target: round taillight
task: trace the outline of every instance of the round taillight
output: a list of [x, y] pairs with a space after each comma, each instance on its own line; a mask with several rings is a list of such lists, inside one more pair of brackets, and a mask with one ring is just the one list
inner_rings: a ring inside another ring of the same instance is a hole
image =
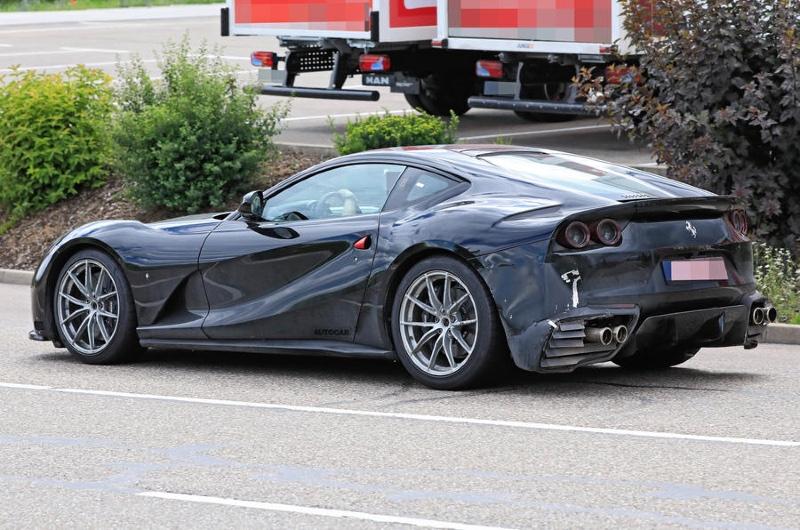
[[591, 238], [589, 228], [583, 222], [577, 221], [572, 221], [565, 229], [563, 235], [563, 241], [566, 246], [577, 249], [587, 246]]
[[731, 221], [734, 228], [739, 234], [743, 235], [747, 235], [748, 230], [749, 226], [749, 222], [746, 213], [742, 210], [734, 210], [731, 214]]
[[621, 229], [618, 223], [611, 219], [603, 219], [595, 225], [595, 234], [597, 241], [604, 245], [609, 245], [609, 246], [618, 244], [621, 238]]

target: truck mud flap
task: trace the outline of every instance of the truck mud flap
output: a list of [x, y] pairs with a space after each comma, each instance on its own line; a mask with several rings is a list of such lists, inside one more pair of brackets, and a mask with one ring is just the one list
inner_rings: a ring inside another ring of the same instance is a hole
[[590, 109], [581, 103], [573, 102], [555, 102], [544, 100], [528, 100], [499, 97], [473, 96], [468, 99], [468, 105], [472, 108], [483, 108], [538, 113], [590, 116], [597, 116], [604, 109]]
[[273, 86], [265, 85], [260, 88], [259, 92], [263, 95], [285, 96], [290, 97], [312, 98], [342, 100], [377, 101], [380, 96], [378, 91], [323, 88], [283, 86]]

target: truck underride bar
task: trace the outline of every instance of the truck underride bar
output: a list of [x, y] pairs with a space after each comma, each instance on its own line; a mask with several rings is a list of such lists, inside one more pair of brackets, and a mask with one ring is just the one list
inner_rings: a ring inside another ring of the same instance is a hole
[[473, 108], [483, 108], [529, 112], [572, 115], [595, 116], [603, 109], [596, 110], [587, 108], [584, 104], [575, 102], [564, 102], [558, 103], [545, 100], [532, 100], [516, 99], [501, 97], [473, 96], [468, 99], [468, 105]]
[[263, 95], [269, 95], [295, 97], [341, 100], [377, 101], [381, 95], [377, 91], [325, 88], [303, 87], [272, 85], [264, 85], [259, 92]]

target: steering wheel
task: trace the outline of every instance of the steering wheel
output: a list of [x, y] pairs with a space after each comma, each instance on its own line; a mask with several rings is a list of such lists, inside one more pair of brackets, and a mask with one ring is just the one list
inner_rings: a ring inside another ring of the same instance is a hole
[[342, 207], [343, 211], [342, 216], [354, 215], [361, 212], [355, 196], [350, 190], [344, 188], [339, 190], [326, 193], [315, 202], [313, 209], [313, 218], [324, 218], [329, 217], [333, 214], [330, 209], [329, 201], [335, 197], [339, 198], [342, 203]]

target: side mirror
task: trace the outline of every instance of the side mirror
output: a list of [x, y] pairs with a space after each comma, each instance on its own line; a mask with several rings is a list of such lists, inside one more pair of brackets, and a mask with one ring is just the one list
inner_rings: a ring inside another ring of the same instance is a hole
[[264, 202], [263, 193], [260, 191], [253, 191], [244, 195], [238, 211], [242, 217], [248, 220], [255, 221], [263, 220], [262, 216], [264, 208]]

